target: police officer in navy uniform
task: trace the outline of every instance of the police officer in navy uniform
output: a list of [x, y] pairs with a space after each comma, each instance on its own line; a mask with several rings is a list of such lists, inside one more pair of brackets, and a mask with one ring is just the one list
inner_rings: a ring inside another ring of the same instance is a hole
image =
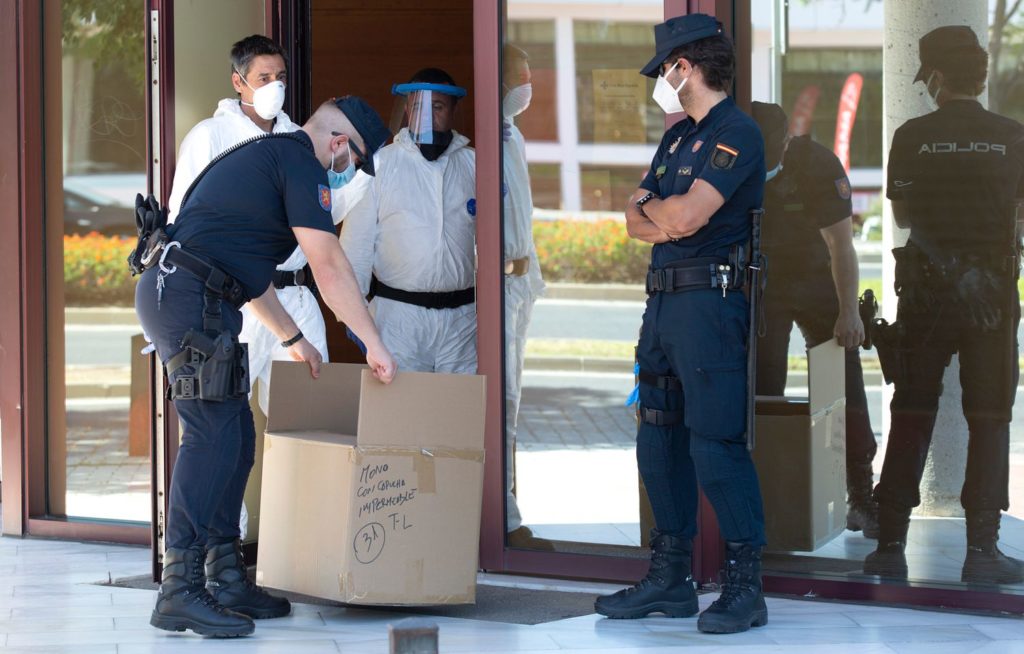
[[[281, 306], [272, 283], [273, 270], [300, 244], [315, 272], [325, 303], [368, 345], [367, 361], [380, 381], [390, 382], [396, 366], [380, 339], [334, 231], [328, 173], [347, 170], [350, 161], [372, 175], [372, 155], [391, 136], [376, 113], [360, 98], [348, 97], [323, 103], [299, 132], [263, 137], [230, 151], [208, 167], [186, 195], [176, 222], [166, 230], [170, 241], [159, 253], [159, 261], [142, 274], [136, 290], [136, 309], [142, 325], [167, 368], [170, 393], [184, 428], [170, 488], [162, 583], [150, 624], [162, 629], [222, 637], [246, 635], [254, 630], [253, 618], [279, 617], [291, 611], [287, 599], [272, 597], [249, 581], [240, 550], [238, 514], [254, 456], [255, 436], [243, 359], [234, 367], [220, 368], [222, 355], [246, 359], [236, 343], [242, 320], [239, 308], [247, 299], [256, 314], [278, 337], [296, 360], [308, 361], [314, 378], [319, 374], [321, 355], [304, 337]], [[210, 380], [226, 369], [244, 384], [222, 394]], [[196, 359], [191, 345], [216, 338], [207, 361]]]
[[637, 462], [657, 522], [651, 539], [652, 559], [648, 575], [635, 586], [597, 599], [596, 611], [612, 618], [639, 618], [656, 611], [678, 618], [697, 614], [698, 605], [691, 573], [692, 542], [697, 532], [698, 481], [713, 506], [727, 544], [722, 594], [700, 617], [697, 628], [708, 633], [732, 633], [767, 624], [767, 613], [761, 589], [760, 565], [765, 536], [762, 503], [756, 472], [745, 441], [747, 384], [748, 302], [737, 280], [734, 254], [751, 239], [751, 212], [761, 207], [765, 178], [763, 143], [758, 127], [727, 95], [736, 68], [733, 48], [717, 19], [694, 13], [655, 26], [656, 55], [640, 72], [657, 80], [653, 97], [668, 114], [685, 111], [688, 116], [666, 132], [643, 182], [626, 207], [627, 228], [631, 237], [654, 244], [648, 283], [649, 295], [638, 346], [640, 425], [637, 438]]
[[832, 151], [807, 136], [789, 136], [787, 115], [778, 104], [753, 102], [752, 115], [764, 134], [767, 175], [764, 204], [765, 214], [761, 245], [772, 275], [764, 296], [764, 334], [757, 349], [757, 394], [779, 396], [785, 393], [790, 335], [795, 321], [809, 349], [833, 338], [845, 348], [847, 512], [847, 528], [877, 539], [877, 508], [872, 497], [873, 481], [872, 461], [878, 449], [870, 422], [859, 350], [865, 333], [858, 306], [858, 261], [852, 238], [851, 185], [842, 163]]
[[1004, 555], [997, 547], [1001, 511], [1008, 509], [1009, 426], [1019, 375], [1017, 333], [1020, 316], [1017, 280], [1019, 273], [1019, 236], [1015, 230], [1024, 189], [1024, 125], [988, 111], [977, 100], [987, 80], [988, 55], [969, 26], [944, 26], [930, 32], [919, 41], [920, 67], [914, 82], [922, 82], [937, 110], [904, 123], [894, 133], [888, 163], [887, 193], [897, 225], [910, 230], [907, 246], [895, 249], [898, 308], [894, 336], [877, 345], [886, 375], [893, 380], [892, 418], [883, 467], [875, 493], [879, 506], [880, 535], [877, 549], [865, 562], [866, 573], [902, 577], [908, 573], [904, 553], [912, 508], [920, 503], [919, 486], [933, 431], [944, 371], [954, 353], [959, 353], [962, 406], [969, 430], [965, 479], [960, 498], [965, 511], [967, 549], [961, 577], [964, 582], [982, 584], [1020, 583], [1024, 578], [1021, 562]]

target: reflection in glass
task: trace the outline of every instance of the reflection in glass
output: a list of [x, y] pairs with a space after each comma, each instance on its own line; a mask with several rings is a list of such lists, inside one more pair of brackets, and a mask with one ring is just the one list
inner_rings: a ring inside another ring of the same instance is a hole
[[[888, 583], [919, 582], [980, 588], [1024, 589], [1019, 559], [1024, 558], [1024, 524], [1019, 520], [1021, 430], [1011, 411], [1019, 390], [1019, 301], [1014, 199], [1021, 197], [1021, 167], [997, 153], [1022, 127], [983, 112], [983, 106], [1019, 121], [1024, 114], [1024, 97], [1010, 85], [1005, 46], [1024, 22], [1024, 13], [992, 18], [987, 2], [963, 3], [964, 14], [926, 25], [910, 15], [918, 3], [904, 3], [883, 13], [880, 3], [855, 13], [789, 3], [788, 52], [781, 58], [780, 96], [772, 96], [773, 81], [753, 75], [753, 98], [778, 101], [788, 114], [788, 144], [782, 168], [768, 186], [765, 222], [766, 249], [772, 247], [766, 296], [767, 342], [774, 342], [775, 365], [787, 364], [781, 381], [769, 374], [758, 379], [763, 392], [812, 397], [824, 391], [804, 353], [826, 334], [827, 323], [814, 330], [814, 314], [793, 312], [814, 279], [822, 278], [821, 247], [826, 246], [831, 277], [838, 264], [827, 237], [813, 247], [790, 247], [800, 226], [824, 225], [824, 178], [818, 193], [790, 159], [801, 134], [848, 166], [845, 176], [834, 175], [832, 193], [849, 193], [860, 293], [870, 287], [880, 301], [879, 322], [870, 331], [873, 348], [861, 351], [871, 440], [849, 410], [860, 403], [849, 376], [856, 363], [848, 352], [844, 440], [849, 500], [864, 504], [863, 488], [872, 482], [879, 515], [879, 531], [842, 529], [860, 527], [852, 509], [842, 521], [838, 495], [830, 509], [822, 501], [831, 471], [818, 461], [799, 471], [807, 486], [803, 494], [775, 507], [777, 530], [807, 529], [818, 536], [809, 546], [786, 548], [784, 536], [770, 537], [764, 568], [777, 573], [848, 577]], [[755, 72], [772, 55], [768, 12], [753, 4]], [[956, 24], [960, 42], [932, 50], [915, 40], [936, 27]], [[776, 455], [795, 461], [817, 445], [807, 442]], [[795, 321], [787, 344], [772, 314]], [[763, 489], [784, 483], [777, 473], [760, 469]], [[898, 53], [882, 44], [904, 40], [912, 32], [915, 44]], [[878, 453], [871, 467], [865, 452], [877, 443]], [[917, 80], [899, 71], [914, 72], [923, 64]], [[988, 21], [1003, 27], [989, 34]], [[884, 71], [887, 97], [880, 96]], [[768, 144], [772, 132], [761, 124]], [[759, 450], [773, 446], [762, 438]], [[858, 474], [856, 458], [866, 461]]]
[[[50, 293], [64, 296], [64, 342], [51, 345], [51, 357], [63, 350], [66, 432], [59, 421], [50, 421], [48, 447], [51, 460], [66, 454], [66, 487], [61, 487], [59, 475], [51, 476], [50, 514], [146, 522], [150, 519], [149, 488], [148, 360], [137, 353], [144, 344], [132, 307], [135, 287], [123, 264], [134, 242], [135, 223], [132, 211], [134, 196], [146, 188], [146, 161], [144, 1], [138, 0], [80, 2], [67, 0], [62, 4], [63, 208], [63, 290], [50, 286]], [[51, 393], [58, 377], [51, 372]], [[49, 220], [60, 220], [52, 211]]]

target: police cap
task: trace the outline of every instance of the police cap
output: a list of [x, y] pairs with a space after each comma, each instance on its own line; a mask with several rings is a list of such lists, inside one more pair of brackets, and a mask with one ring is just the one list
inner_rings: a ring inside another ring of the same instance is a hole
[[920, 66], [913, 82], [925, 81], [931, 69], [942, 70], [943, 66], [956, 60], [959, 55], [971, 50], [982, 50], [976, 34], [970, 27], [963, 25], [950, 25], [937, 28], [922, 36], [919, 41], [919, 52]]
[[355, 128], [363, 140], [367, 150], [364, 154], [366, 160], [360, 169], [370, 175], [375, 175], [373, 160], [374, 153], [378, 150], [391, 138], [392, 134], [380, 117], [365, 100], [359, 97], [350, 95], [334, 99], [337, 108], [342, 111]]
[[683, 45], [724, 32], [722, 25], [715, 17], [704, 14], [689, 14], [683, 16], [675, 17], [655, 26], [654, 30], [656, 53], [654, 57], [640, 72], [647, 77], [656, 78], [660, 75], [660, 65], [667, 60], [673, 50]]

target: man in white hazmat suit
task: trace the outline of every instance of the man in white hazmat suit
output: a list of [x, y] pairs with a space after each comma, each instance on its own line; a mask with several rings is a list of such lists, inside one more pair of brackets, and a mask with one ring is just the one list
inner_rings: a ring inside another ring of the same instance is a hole
[[466, 137], [452, 129], [457, 100], [466, 94], [447, 73], [438, 69], [423, 69], [409, 83], [396, 85], [392, 92], [405, 98], [405, 115], [410, 125], [399, 132], [393, 143], [376, 153], [376, 173], [359, 199], [350, 205], [344, 216], [341, 243], [363, 292], [374, 294], [370, 309], [383, 341], [402, 370], [472, 374], [477, 370], [475, 295], [475, 153]]
[[550, 545], [533, 537], [528, 527], [523, 526], [515, 495], [514, 459], [527, 331], [535, 301], [544, 289], [532, 234], [533, 203], [523, 135], [512, 120], [528, 108], [533, 94], [527, 53], [511, 44], [504, 47], [504, 96], [503, 100], [504, 134], [503, 162], [504, 196], [505, 351], [506, 359], [505, 377], [506, 417], [507, 532], [510, 546], [551, 549]]

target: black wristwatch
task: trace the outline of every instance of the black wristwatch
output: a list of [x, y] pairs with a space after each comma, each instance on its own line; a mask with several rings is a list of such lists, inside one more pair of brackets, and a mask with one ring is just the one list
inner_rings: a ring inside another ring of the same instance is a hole
[[281, 347], [288, 348], [295, 344], [304, 338], [304, 334], [300, 331], [296, 335], [289, 339], [285, 341], [281, 342]]
[[654, 192], [648, 192], [636, 201], [636, 206], [642, 210], [643, 205], [653, 199], [658, 197]]

